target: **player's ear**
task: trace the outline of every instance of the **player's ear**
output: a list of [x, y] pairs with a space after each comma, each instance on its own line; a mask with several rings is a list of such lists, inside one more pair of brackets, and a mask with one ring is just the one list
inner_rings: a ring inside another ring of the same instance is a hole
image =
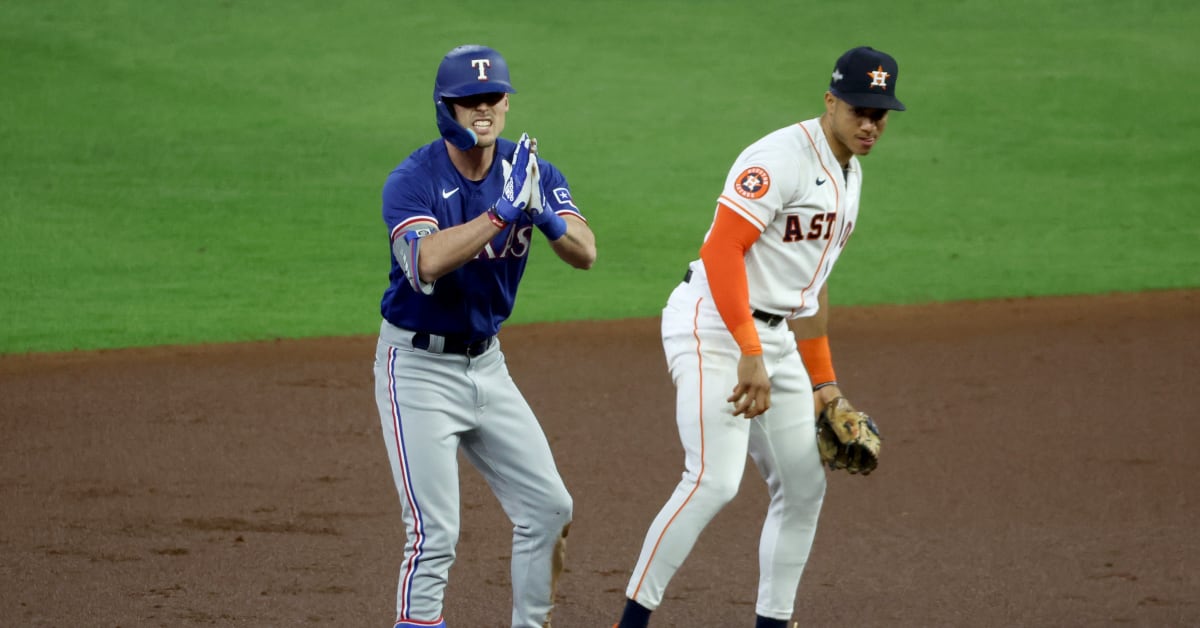
[[826, 113], [832, 114], [836, 105], [837, 99], [829, 90], [824, 93], [824, 101], [825, 105]]

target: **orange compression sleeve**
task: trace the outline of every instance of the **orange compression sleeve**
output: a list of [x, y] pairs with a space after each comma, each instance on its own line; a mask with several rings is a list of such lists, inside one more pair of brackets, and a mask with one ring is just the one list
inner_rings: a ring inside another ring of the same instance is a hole
[[744, 255], [761, 234], [754, 225], [723, 205], [719, 204], [712, 228], [700, 251], [700, 256], [704, 265], [714, 302], [723, 321], [734, 337], [744, 355], [762, 355], [760, 340], [751, 315]]
[[819, 337], [805, 339], [798, 341], [798, 348], [805, 366], [809, 374], [811, 382], [814, 387], [829, 383], [836, 383], [836, 376], [832, 364], [831, 354], [827, 334]]

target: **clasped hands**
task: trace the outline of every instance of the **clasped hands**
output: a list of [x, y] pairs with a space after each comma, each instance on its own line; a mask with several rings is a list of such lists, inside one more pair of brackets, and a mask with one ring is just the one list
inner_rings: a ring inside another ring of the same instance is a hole
[[527, 133], [522, 133], [511, 160], [502, 159], [505, 179], [501, 197], [496, 203], [494, 211], [499, 218], [508, 223], [518, 220], [523, 213], [528, 215], [532, 223], [540, 228], [550, 240], [556, 240], [566, 232], [566, 222], [548, 207], [541, 181], [537, 158], [537, 140], [530, 138]]

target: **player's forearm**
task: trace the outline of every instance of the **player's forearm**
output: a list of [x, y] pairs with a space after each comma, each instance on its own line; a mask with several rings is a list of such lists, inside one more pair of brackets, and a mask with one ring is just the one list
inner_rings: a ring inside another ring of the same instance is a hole
[[829, 311], [827, 291], [827, 284], [821, 288], [818, 297], [818, 311], [812, 316], [789, 320], [788, 324], [798, 341], [827, 335], [828, 331]]
[[797, 340], [802, 340], [827, 335], [827, 313], [824, 307], [818, 313], [810, 317], [805, 317], [787, 321], [789, 325]]
[[[840, 394], [837, 384], [837, 378], [832, 359], [828, 335], [829, 310], [826, 285], [822, 287], [818, 295], [818, 311], [812, 316], [789, 324], [797, 339], [797, 347], [809, 376], [814, 392], [819, 393], [816, 397], [819, 401], [827, 401]], [[831, 388], [838, 390], [825, 390]]]
[[568, 216], [566, 217], [567, 231], [559, 238], [550, 242], [552, 248], [560, 259], [576, 268], [586, 270], [591, 268], [595, 261], [597, 254], [594, 234], [588, 226], [580, 219]]
[[430, 283], [455, 270], [477, 257], [487, 243], [495, 237], [499, 228], [484, 214], [466, 223], [439, 231], [423, 239], [419, 264], [419, 275], [423, 282]]

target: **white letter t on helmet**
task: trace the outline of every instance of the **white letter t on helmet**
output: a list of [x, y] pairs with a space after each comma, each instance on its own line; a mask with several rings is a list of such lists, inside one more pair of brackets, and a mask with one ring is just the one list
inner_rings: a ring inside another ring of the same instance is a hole
[[487, 81], [488, 77], [486, 73], [487, 68], [490, 67], [490, 60], [485, 58], [483, 59], [472, 59], [471, 62], [472, 66], [478, 69], [478, 80], [483, 81]]

